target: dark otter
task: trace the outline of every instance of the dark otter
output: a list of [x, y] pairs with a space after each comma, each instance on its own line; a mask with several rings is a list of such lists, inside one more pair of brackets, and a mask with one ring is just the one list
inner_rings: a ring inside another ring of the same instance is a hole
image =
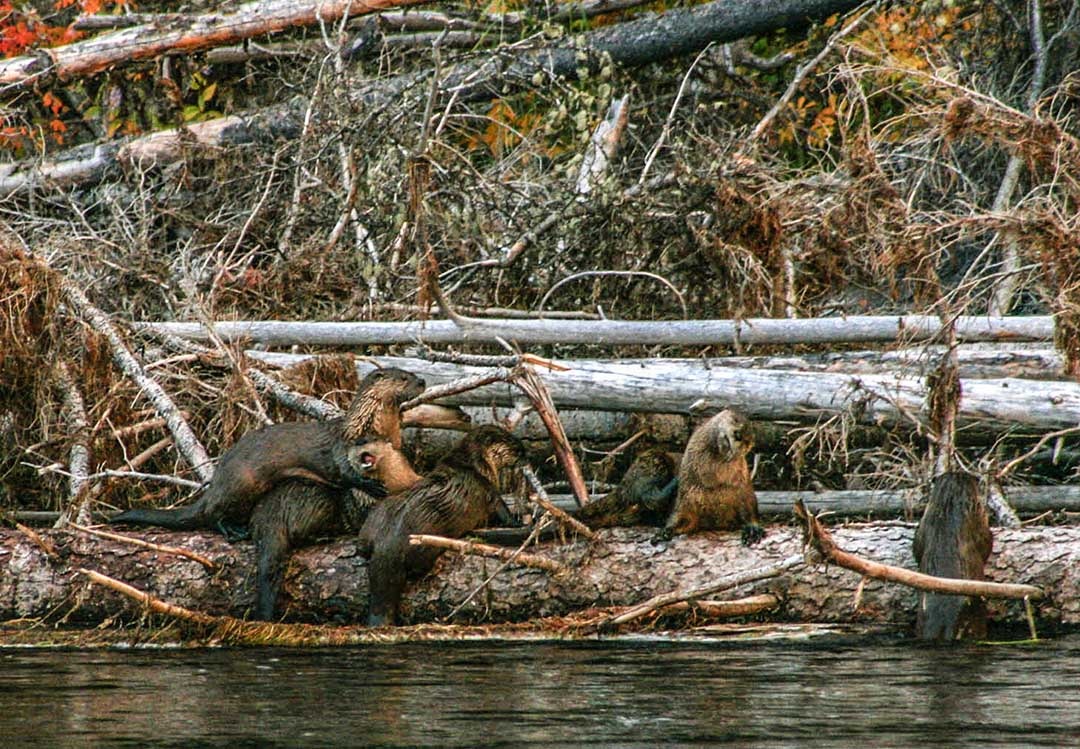
[[752, 545], [765, 535], [759, 522], [757, 499], [752, 486], [746, 455], [753, 446], [753, 436], [745, 416], [730, 410], [725, 410], [715, 415], [699, 426], [690, 437], [680, 463], [676, 502], [657, 540], [669, 540], [672, 536], [706, 530], [732, 530], [741, 528], [743, 544]]
[[668, 517], [677, 487], [675, 462], [667, 452], [661, 449], [652, 449], [642, 452], [632, 463], [615, 489], [605, 496], [588, 504], [577, 513], [576, 517], [593, 529], [618, 526], [646, 525], [661, 526]]
[[359, 549], [368, 559], [370, 604], [369, 625], [396, 624], [399, 603], [407, 579], [418, 577], [429, 571], [441, 552], [427, 547], [409, 546], [410, 534], [434, 534], [457, 538], [483, 525], [500, 504], [499, 481], [501, 471], [524, 459], [525, 451], [520, 441], [501, 427], [486, 424], [467, 433], [458, 445], [423, 479], [408, 491], [379, 503], [369, 514], [359, 535]]
[[[250, 525], [257, 552], [256, 603], [255, 618], [265, 620], [274, 619], [281, 588], [285, 564], [290, 551], [323, 536], [336, 535], [344, 529], [358, 531], [371, 505], [364, 496], [357, 496], [349, 490], [306, 481], [288, 481], [272, 488], [257, 505], [251, 517]], [[387, 441], [373, 440], [358, 448], [356, 461], [362, 465], [366, 477], [378, 482], [388, 493], [398, 493], [409, 489], [420, 480], [405, 457]]]
[[[947, 472], [934, 478], [928, 503], [914, 536], [913, 549], [920, 573], [957, 579], [985, 580], [984, 567], [992, 549], [993, 541], [985, 506], [974, 477], [962, 472]], [[921, 639], [950, 641], [967, 638], [985, 638], [987, 629], [987, 612], [983, 598], [922, 592], [917, 614], [916, 635]]]
[[221, 458], [213, 476], [199, 500], [187, 506], [171, 510], [135, 509], [113, 516], [110, 522], [160, 526], [180, 530], [211, 528], [219, 530], [232, 539], [240, 537], [256, 505], [266, 492], [283, 481], [298, 478], [337, 487], [356, 487], [377, 495], [381, 491], [379, 485], [366, 477], [364, 467], [350, 467], [349, 450], [375, 436], [387, 440], [397, 449], [401, 444], [400, 405], [420, 394], [424, 388], [423, 379], [402, 370], [390, 368], [373, 371], [363, 379], [345, 416], [323, 422], [283, 422], [244, 434]]

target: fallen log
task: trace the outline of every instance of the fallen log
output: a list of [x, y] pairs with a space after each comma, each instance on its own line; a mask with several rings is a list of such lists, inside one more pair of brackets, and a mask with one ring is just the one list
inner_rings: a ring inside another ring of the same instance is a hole
[[[431, 320], [424, 322], [332, 322], [232, 321], [215, 323], [213, 332], [224, 341], [248, 341], [272, 347], [287, 347], [295, 345], [349, 346], [406, 344], [421, 340], [429, 344], [456, 344], [468, 342], [497, 342], [498, 338], [522, 344], [657, 345], [706, 346], [720, 345], [854, 343], [937, 340], [943, 333], [940, 317], [925, 315], [783, 319], [765, 318], [664, 321], [471, 319], [464, 326], [449, 320]], [[962, 316], [956, 319], [957, 341], [1053, 341], [1054, 332], [1053, 316], [1028, 316], [1006, 317]], [[202, 341], [210, 340], [210, 331], [200, 322], [137, 322], [134, 329]]]
[[[60, 553], [51, 560], [40, 546], [18, 531], [0, 530], [0, 619], [58, 616], [83, 624], [131, 614], [128, 600], [112, 593], [88, 588], [78, 568], [93, 569], [176, 605], [213, 615], [243, 616], [254, 603], [254, 551], [251, 543], [228, 544], [220, 535], [154, 532], [139, 535], [149, 542], [185, 547], [212, 560], [220, 570], [212, 574], [198, 562], [106, 539], [55, 531], [40, 532]], [[727, 575], [775, 564], [802, 552], [799, 530], [771, 525], [763, 542], [752, 548], [742, 547], [737, 534], [709, 532], [678, 538], [663, 546], [651, 545], [652, 529], [610, 529], [599, 532], [595, 543], [579, 539], [563, 546], [541, 544], [536, 551], [570, 569], [570, 574], [555, 576], [541, 570], [511, 567], [496, 575], [481, 598], [462, 608], [461, 620], [518, 621], [539, 616], [564, 614], [594, 606], [634, 606], [653, 596], [705, 587]], [[731, 591], [732, 597], [771, 592], [782, 600], [773, 617], [778, 621], [861, 622], [906, 626], [914, 621], [916, 594], [903, 586], [874, 581], [864, 583], [858, 610], [852, 609], [861, 576], [839, 567], [802, 567], [772, 581]], [[994, 552], [987, 565], [988, 580], [1035, 585], [1048, 594], [1034, 605], [1042, 624], [1080, 625], [1080, 527], [1029, 527], [995, 530]], [[366, 567], [351, 538], [307, 548], [294, 555], [286, 574], [285, 594], [290, 619], [359, 622], [366, 618], [367, 594]], [[409, 587], [405, 602], [411, 622], [431, 622], [448, 613], [500, 564], [499, 560], [444, 554], [433, 575]], [[834, 528], [833, 537], [846, 550], [883, 563], [913, 569], [912, 528], [890, 524]], [[1020, 602], [990, 601], [991, 620], [1020, 624], [1027, 620]]]
[[[767, 516], [790, 517], [795, 502], [802, 501], [815, 513], [825, 513], [837, 517], [866, 517], [887, 518], [910, 517], [917, 520], [925, 501], [922, 489], [904, 490], [765, 491], [756, 491], [760, 513]], [[1003, 487], [1004, 494], [1013, 509], [1027, 516], [1039, 515], [1048, 511], [1080, 512], [1080, 486], [1038, 486], [1016, 485]], [[572, 510], [577, 506], [571, 495], [557, 494], [551, 496], [552, 503], [561, 509]]]
[[150, 24], [126, 28], [62, 46], [39, 50], [34, 54], [0, 61], [0, 86], [18, 86], [49, 76], [67, 78], [95, 73], [120, 63], [150, 58], [167, 53], [188, 53], [280, 31], [291, 27], [314, 25], [320, 21], [331, 22], [345, 15], [353, 16], [373, 13], [384, 9], [419, 4], [428, 0], [259, 0], [239, 6], [229, 13], [156, 15]]
[[[549, 390], [556, 407], [641, 412], [685, 413], [702, 398], [717, 406], [738, 408], [753, 420], [812, 422], [836, 414], [849, 414], [857, 424], [921, 426], [927, 425], [926, 379], [910, 375], [856, 375], [710, 367], [707, 361], [687, 360], [677, 366], [645, 360], [608, 362], [576, 361], [569, 371], [537, 373]], [[1080, 421], [1080, 383], [995, 378], [979, 380], [961, 379], [962, 396], [958, 425], [963, 429], [1000, 432], [1022, 429], [1052, 431], [1075, 427]], [[356, 363], [361, 376], [377, 366], [400, 366], [425, 378], [429, 386], [483, 374], [483, 368], [399, 357], [373, 357]], [[516, 394], [505, 385], [491, 385], [450, 397], [444, 405], [515, 406]], [[283, 367], [305, 360], [305, 356], [252, 351], [249, 356]]]

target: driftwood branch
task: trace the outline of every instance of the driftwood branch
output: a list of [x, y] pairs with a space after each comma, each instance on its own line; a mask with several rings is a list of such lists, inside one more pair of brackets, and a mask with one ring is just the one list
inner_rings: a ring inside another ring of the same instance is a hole
[[451, 550], [461, 554], [481, 556], [500, 559], [511, 563], [543, 570], [555, 574], [565, 573], [567, 568], [555, 561], [541, 556], [481, 543], [424, 534], [410, 535], [409, 543], [413, 545], [420, 545]]
[[[498, 338], [523, 344], [656, 345], [710, 346], [766, 344], [770, 345], [905, 342], [941, 340], [944, 330], [938, 316], [906, 315], [833, 318], [658, 321], [469, 319], [469, 325], [464, 327], [450, 320], [429, 320], [425, 322], [322, 322], [240, 321], [215, 323], [214, 329], [224, 342], [245, 339], [277, 348], [298, 345], [348, 346], [408, 344], [420, 339], [429, 344], [458, 344], [466, 342], [497, 342]], [[1053, 341], [1055, 325], [1052, 316], [1001, 317], [963, 316], [956, 318], [956, 335], [959, 342], [996, 341]], [[208, 331], [198, 322], [133, 323], [134, 329], [207, 341]]]
[[811, 513], [800, 503], [796, 503], [795, 514], [803, 523], [804, 537], [806, 544], [815, 550], [823, 561], [831, 562], [870, 578], [895, 582], [917, 589], [938, 593], [996, 598], [1027, 598], [1038, 600], [1044, 596], [1043, 590], [1035, 586], [984, 581], [940, 578], [902, 568], [863, 559], [839, 548], [829, 533]]
[[753, 582], [778, 576], [805, 563], [801, 556], [793, 555], [780, 562], [762, 567], [728, 575], [713, 583], [688, 591], [677, 591], [656, 596], [644, 602], [606, 620], [602, 626], [617, 626], [632, 621], [670, 604], [700, 598]]
[[175, 440], [178, 449], [202, 481], [208, 482], [213, 474], [213, 465], [204, 448], [170, 397], [156, 381], [146, 373], [145, 369], [128, 348], [123, 338], [106, 314], [92, 304], [81, 290], [70, 280], [61, 275], [61, 286], [65, 300], [97, 331], [105, 337], [112, 351], [113, 360], [125, 375], [132, 379], [164, 419]]
[[726, 618], [750, 616], [776, 608], [780, 603], [780, 599], [772, 594], [765, 593], [732, 600], [705, 600], [681, 601], [669, 605], [659, 610], [661, 614], [676, 613], [694, 609], [709, 617], [716, 618]]

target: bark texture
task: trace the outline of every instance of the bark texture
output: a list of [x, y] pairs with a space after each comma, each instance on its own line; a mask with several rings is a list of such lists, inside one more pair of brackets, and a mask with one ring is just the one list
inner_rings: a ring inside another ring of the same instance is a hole
[[[194, 561], [103, 539], [57, 531], [40, 532], [58, 548], [59, 556], [51, 560], [36, 543], [18, 531], [0, 530], [0, 619], [51, 616], [74, 622], [97, 622], [117, 614], [132, 615], [130, 601], [88, 584], [75, 570], [82, 566], [115, 577], [170, 602], [207, 613], [243, 615], [254, 602], [254, 551], [251, 543], [229, 544], [219, 535], [157, 532], [139, 536], [155, 542], [187, 547], [217, 562], [220, 570], [213, 574]], [[568, 613], [591, 605], [632, 605], [671, 590], [698, 588], [723, 575], [777, 562], [800, 550], [801, 538], [794, 528], [771, 526], [765, 539], [752, 549], [742, 546], [736, 533], [707, 532], [678, 538], [660, 547], [649, 543], [655, 529], [611, 529], [598, 532], [596, 542], [577, 541], [561, 546], [546, 544], [531, 551], [571, 567], [570, 575], [557, 576], [535, 569], [510, 567], [496, 575], [490, 586], [465, 607], [460, 617], [470, 621], [505, 621]], [[731, 595], [771, 592], [781, 596], [781, 606], [767, 616], [780, 621], [861, 622], [907, 626], [914, 622], [916, 593], [900, 586], [870, 580], [864, 588], [857, 609], [854, 605], [859, 576], [841, 568], [808, 567]], [[1046, 590], [1047, 598], [1034, 604], [1040, 623], [1080, 625], [1080, 527], [1030, 527], [994, 530], [994, 551], [987, 565], [988, 580], [1033, 584]], [[283, 602], [289, 604], [290, 618], [313, 621], [363, 622], [367, 611], [367, 569], [350, 538], [300, 550], [289, 565]], [[447, 614], [502, 563], [497, 560], [446, 553], [428, 578], [410, 586], [403, 603], [408, 622], [427, 622]], [[882, 524], [835, 528], [834, 537], [844, 549], [877, 561], [915, 569], [911, 548], [914, 526]], [[1021, 623], [1024, 615], [1021, 602], [990, 601], [991, 621]]]

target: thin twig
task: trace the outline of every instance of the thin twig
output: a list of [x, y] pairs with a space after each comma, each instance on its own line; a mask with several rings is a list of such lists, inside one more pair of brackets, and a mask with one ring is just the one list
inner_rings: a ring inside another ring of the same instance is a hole
[[157, 544], [115, 533], [98, 530], [69, 522], [66, 526], [83, 533], [163, 553], [181, 556], [196, 561], [212, 572], [218, 570], [218, 565], [206, 557], [185, 548]]
[[526, 466], [521, 469], [524, 475], [534, 492], [533, 499], [542, 509], [551, 514], [554, 519], [574, 532], [590, 539], [595, 538], [595, 533], [585, 525], [554, 505], [550, 500], [540, 481], [530, 466]]
[[650, 278], [658, 281], [669, 288], [676, 296], [682, 309], [684, 319], [689, 319], [688, 307], [682, 294], [671, 282], [659, 275], [645, 271], [621, 270], [597, 270], [575, 273], [560, 280], [549, 289], [542, 298], [537, 306], [537, 311], [541, 312], [549, 297], [561, 286], [567, 283], [584, 277], [607, 276], [637, 276]]
[[526, 554], [519, 549], [513, 550], [476, 542], [424, 534], [414, 534], [409, 537], [409, 544], [450, 550], [466, 555], [481, 556], [500, 559], [510, 563], [542, 570], [555, 574], [566, 572], [567, 568], [558, 562], [547, 558], [532, 554]]

